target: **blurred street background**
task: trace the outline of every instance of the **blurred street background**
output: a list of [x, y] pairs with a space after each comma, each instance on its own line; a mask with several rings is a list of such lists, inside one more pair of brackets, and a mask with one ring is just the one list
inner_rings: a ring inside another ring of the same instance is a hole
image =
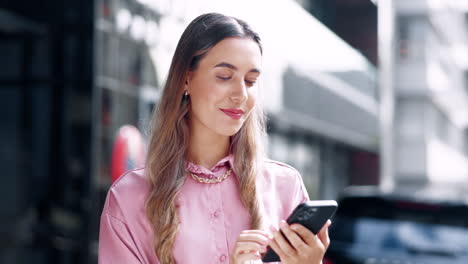
[[[260, 34], [264, 46], [263, 71], [260, 86], [262, 102], [268, 116], [268, 153], [271, 158], [290, 164], [301, 172], [311, 199], [339, 199], [348, 186], [371, 186], [377, 195], [403, 193], [438, 201], [467, 204], [468, 198], [468, 1], [464, 0], [171, 0], [48, 0], [44, 1], [0, 0], [0, 166], [1, 170], [0, 199], [0, 263], [97, 263], [99, 219], [107, 190], [120, 174], [143, 164], [150, 116], [159, 99], [166, 74], [179, 37], [190, 21], [202, 13], [218, 12], [244, 19]], [[468, 256], [468, 220], [463, 206], [446, 215], [447, 222], [437, 219], [434, 224], [445, 226], [457, 219], [457, 228], [462, 228], [467, 235], [447, 240], [462, 246], [461, 252], [445, 248], [420, 247], [415, 241], [407, 251], [419, 255], [432, 254], [431, 260], [449, 254], [451, 261], [434, 263], [456, 263], [457, 254]], [[443, 207], [399, 200], [389, 211], [408, 208], [425, 211], [410, 219], [429, 223], [434, 212]], [[362, 261], [334, 260], [331, 255], [324, 264], [369, 263], [433, 263], [429, 261], [383, 262], [377, 257], [367, 257]], [[371, 234], [380, 228], [374, 226], [358, 231]], [[356, 209], [372, 205], [355, 203]]]

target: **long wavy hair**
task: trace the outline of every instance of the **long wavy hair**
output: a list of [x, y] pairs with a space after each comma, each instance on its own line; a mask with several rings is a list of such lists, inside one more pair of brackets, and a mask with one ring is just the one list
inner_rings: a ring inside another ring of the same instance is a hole
[[[259, 36], [243, 21], [236, 18], [214, 13], [209, 13], [200, 16], [193, 20], [184, 31], [177, 45], [163, 90], [161, 99], [153, 115], [148, 153], [145, 172], [151, 183], [151, 191], [146, 203], [146, 213], [154, 232], [153, 246], [160, 262], [164, 264], [174, 264], [173, 248], [178, 229], [179, 222], [176, 206], [176, 199], [179, 191], [186, 177], [185, 164], [189, 142], [189, 119], [191, 104], [189, 99], [184, 99], [184, 84], [188, 72], [196, 70], [199, 63], [211, 48], [224, 39], [230, 37], [248, 38], [256, 42], [262, 53], [262, 48]], [[234, 156], [234, 170], [238, 178], [241, 201], [250, 214], [251, 222], [251, 228], [256, 229], [261, 227], [261, 210], [256, 183], [256, 178], [261, 168], [264, 151], [261, 143], [265, 132], [264, 125], [264, 116], [261, 108], [257, 104], [239, 131], [231, 137], [231, 152]]]

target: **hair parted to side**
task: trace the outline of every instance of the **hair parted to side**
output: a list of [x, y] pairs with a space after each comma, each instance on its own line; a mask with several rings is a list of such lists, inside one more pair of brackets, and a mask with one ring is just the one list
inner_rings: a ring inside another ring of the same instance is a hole
[[[189, 127], [188, 123], [190, 104], [190, 99], [183, 101], [185, 77], [188, 72], [196, 69], [199, 63], [210, 49], [223, 39], [230, 37], [248, 38], [256, 42], [262, 53], [262, 48], [259, 36], [242, 20], [216, 13], [209, 13], [200, 16], [193, 20], [184, 31], [179, 41], [174, 54], [160, 102], [152, 118], [152, 125], [145, 172], [151, 183], [151, 191], [146, 203], [146, 212], [154, 232], [154, 250], [161, 264], [171, 264], [175, 262], [172, 252], [179, 224], [176, 206], [176, 197], [185, 179], [185, 168], [184, 163], [187, 153], [189, 141]], [[261, 212], [255, 180], [261, 168], [264, 153], [261, 142], [265, 132], [264, 125], [264, 116], [261, 108], [256, 105], [240, 130], [231, 139], [231, 151], [234, 156], [235, 163], [233, 168], [238, 178], [241, 200], [251, 215], [251, 228], [258, 229], [261, 225]]]

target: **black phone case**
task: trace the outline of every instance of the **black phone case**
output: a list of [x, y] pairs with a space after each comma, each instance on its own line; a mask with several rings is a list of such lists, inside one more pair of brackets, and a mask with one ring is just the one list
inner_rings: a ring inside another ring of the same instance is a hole
[[[337, 205], [335, 201], [326, 201], [320, 205], [312, 205], [312, 202], [308, 201], [298, 205], [291, 215], [288, 217], [287, 222], [289, 224], [298, 223], [304, 226], [309, 229], [312, 233], [317, 234], [326, 222], [327, 220], [331, 218], [337, 209]], [[275, 262], [280, 261], [279, 256], [275, 253], [273, 249], [269, 248], [264, 256], [262, 262]]]

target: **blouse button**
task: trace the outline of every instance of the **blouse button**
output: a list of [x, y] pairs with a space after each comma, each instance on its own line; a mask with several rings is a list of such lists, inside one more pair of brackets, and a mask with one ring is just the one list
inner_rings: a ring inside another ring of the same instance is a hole
[[216, 210], [213, 214], [214, 217], [217, 218], [218, 218], [220, 213], [219, 210]]
[[224, 255], [221, 255], [219, 259], [221, 262], [225, 262], [226, 260], [226, 255], [222, 254]]

